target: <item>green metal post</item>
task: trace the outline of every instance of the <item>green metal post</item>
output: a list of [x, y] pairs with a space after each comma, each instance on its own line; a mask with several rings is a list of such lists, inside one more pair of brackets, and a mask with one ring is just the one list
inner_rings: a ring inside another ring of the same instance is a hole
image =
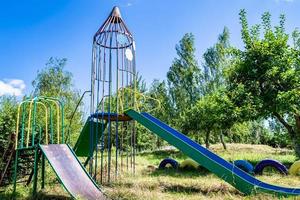
[[41, 188], [44, 189], [45, 183], [45, 157], [43, 153], [42, 156], [42, 183]]
[[33, 110], [34, 108], [33, 114], [32, 121], [33, 119], [32, 128], [31, 126], [32, 134], [32, 146], [34, 146], [34, 141], [35, 137], [34, 133], [35, 134], [36, 119], [35, 115], [36, 115], [37, 100], [36, 98], [34, 101], [34, 106]]
[[23, 103], [22, 108], [22, 120], [21, 125], [22, 123], [21, 134], [21, 141], [20, 148], [23, 148], [24, 138], [25, 123], [25, 112], [26, 106], [25, 108], [25, 103]]
[[53, 144], [53, 119], [52, 119], [53, 117], [52, 113], [52, 109], [51, 105], [49, 105], [50, 109], [50, 131], [51, 139], [50, 137], [51, 141], [51, 144]]
[[18, 160], [18, 157], [19, 151], [20, 150], [16, 149], [15, 156], [14, 171], [14, 179], [13, 194], [14, 198], [16, 195], [16, 191], [17, 177]]
[[35, 196], [37, 192], [37, 187], [38, 171], [38, 150], [39, 150], [37, 146], [35, 149], [34, 167], [34, 175], [33, 190], [33, 196]]
[[61, 119], [62, 133], [62, 142], [64, 145], [64, 106], [62, 102], [61, 105], [61, 116], [62, 114], [61, 118], [63, 119]]

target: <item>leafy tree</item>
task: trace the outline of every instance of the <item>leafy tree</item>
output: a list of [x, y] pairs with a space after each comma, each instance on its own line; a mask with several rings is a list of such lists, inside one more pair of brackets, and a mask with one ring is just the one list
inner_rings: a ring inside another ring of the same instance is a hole
[[[149, 105], [151, 112], [154, 116], [158, 116], [161, 120], [168, 124], [172, 124], [172, 120], [171, 116], [173, 116], [173, 111], [167, 89], [167, 86], [165, 81], [154, 80], [151, 85], [147, 93], [147, 95], [156, 100], [150, 101], [150, 105]], [[159, 137], [156, 137], [156, 147], [158, 148], [162, 146], [163, 142]]]
[[[67, 59], [63, 58], [64, 59], [54, 58], [51, 57], [47, 63], [45, 68], [38, 72], [36, 78], [32, 81], [33, 89], [34, 87], [33, 96], [47, 96], [56, 97], [60, 99], [64, 103], [65, 121], [64, 120], [66, 129], [70, 123], [70, 118], [80, 98], [79, 93], [73, 86], [72, 73], [64, 69], [67, 63]], [[71, 143], [74, 143], [78, 137], [82, 126], [82, 113], [79, 109], [75, 114], [73, 120], [71, 128], [70, 126], [71, 139]]]
[[[200, 130], [205, 133], [205, 143], [207, 148], [209, 148], [210, 143], [209, 141], [212, 133], [216, 133], [222, 131], [224, 131], [227, 135], [229, 130], [235, 123], [239, 121], [239, 110], [230, 100], [227, 96], [224, 90], [220, 89], [212, 93], [206, 95], [198, 101], [194, 107], [189, 111], [188, 115], [190, 116], [187, 124], [184, 128], [188, 130]], [[224, 148], [227, 149], [224, 140], [223, 142], [222, 134], [219, 135]]]
[[[211, 47], [207, 49], [203, 55], [204, 61], [203, 65], [204, 71], [204, 81], [203, 93], [204, 95], [213, 93], [221, 87], [224, 87], [225, 83], [224, 78], [224, 71], [228, 66], [230, 60], [229, 59], [228, 49], [230, 48], [229, 37], [230, 39], [228, 27], [224, 27], [223, 32], [218, 36], [218, 40], [216, 44]], [[219, 129], [218, 131], [222, 143], [225, 149], [226, 147], [223, 137], [224, 130], [228, 135], [227, 128], [228, 130], [227, 123], [220, 124], [218, 125]], [[207, 143], [208, 142], [209, 138], [206, 138]], [[208, 134], [205, 136], [207, 137], [210, 135]], [[223, 124], [226, 127], [222, 127]]]
[[[242, 37], [244, 44], [244, 50], [233, 50], [234, 59], [232, 65], [228, 71], [227, 82], [228, 80], [228, 95], [233, 103], [240, 108], [247, 108], [241, 117], [245, 120], [249, 119], [272, 117], [276, 118], [287, 130], [290, 136], [293, 141], [293, 145], [297, 156], [300, 157], [300, 111], [299, 113], [300, 100], [299, 96], [300, 92], [300, 52], [297, 46], [289, 46], [289, 36], [285, 31], [285, 19], [284, 15], [280, 15], [280, 21], [279, 26], [271, 27], [271, 15], [267, 12], [262, 15], [262, 23], [249, 28], [245, 10], [241, 10], [240, 15], [240, 22], [242, 26]], [[295, 38], [300, 38], [294, 32], [294, 41], [299, 41]], [[261, 28], [263, 31], [261, 34]]]
[[229, 62], [229, 58], [228, 49], [230, 48], [229, 37], [230, 39], [228, 27], [224, 27], [223, 32], [218, 36], [218, 40], [216, 44], [211, 47], [207, 49], [203, 55], [204, 61], [203, 65], [204, 71], [204, 77], [205, 85], [204, 94], [210, 93], [215, 91], [216, 90], [220, 87], [224, 85], [224, 70], [227, 66], [228, 67]]
[[169, 70], [167, 74], [167, 78], [171, 100], [172, 105], [177, 114], [182, 114], [186, 110], [196, 103], [200, 96], [201, 92], [200, 86], [200, 82], [202, 74], [195, 57], [194, 35], [190, 33], [186, 33], [180, 41], [178, 45], [176, 45], [176, 50], [178, 57], [174, 59], [173, 63]]
[[[16, 126], [17, 106], [17, 102], [14, 96], [3, 96], [1, 97], [0, 98], [0, 152], [2, 152], [2, 154], [7, 147], [9, 138], [11, 134], [15, 133]], [[2, 165], [2, 163], [0, 163], [0, 168]], [[1, 159], [0, 162], [2, 161]]]

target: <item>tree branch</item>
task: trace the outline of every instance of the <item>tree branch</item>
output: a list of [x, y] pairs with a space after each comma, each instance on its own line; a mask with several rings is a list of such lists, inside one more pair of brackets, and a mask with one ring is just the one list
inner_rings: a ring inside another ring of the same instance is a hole
[[281, 124], [287, 129], [290, 134], [294, 136], [295, 134], [295, 133], [292, 126], [288, 124], [280, 114], [276, 112], [273, 112], [274, 116], [278, 119]]

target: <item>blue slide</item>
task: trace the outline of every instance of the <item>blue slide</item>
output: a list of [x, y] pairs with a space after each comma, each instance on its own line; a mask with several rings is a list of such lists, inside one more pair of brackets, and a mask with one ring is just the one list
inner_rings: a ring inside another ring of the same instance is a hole
[[139, 113], [133, 110], [129, 110], [125, 112], [125, 113], [132, 118], [169, 143], [177, 148], [185, 154], [215, 174], [219, 177], [227, 182], [236, 188], [240, 191], [245, 194], [251, 194], [260, 192], [264, 192], [273, 194], [279, 196], [300, 195], [300, 188], [291, 188], [278, 186], [269, 184], [261, 181], [252, 176], [240, 169], [236, 166], [220, 157], [214, 153], [203, 147], [189, 138], [185, 135], [181, 133], [147, 113]]

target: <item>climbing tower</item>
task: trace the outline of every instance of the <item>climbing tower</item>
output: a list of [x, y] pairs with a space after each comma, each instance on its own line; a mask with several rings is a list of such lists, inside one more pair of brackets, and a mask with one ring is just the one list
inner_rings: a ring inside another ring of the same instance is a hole
[[89, 173], [99, 182], [109, 182], [113, 179], [117, 178], [119, 172], [135, 172], [135, 154], [136, 132], [135, 122], [131, 120], [128, 116], [124, 115], [124, 110], [136, 107], [136, 75], [135, 52], [135, 43], [131, 33], [122, 19], [120, 11], [118, 7], [114, 7], [108, 17], [95, 34], [93, 38], [92, 55], [91, 83], [90, 115], [89, 120], [93, 123], [90, 123], [89, 152], [91, 159], [89, 161]]

